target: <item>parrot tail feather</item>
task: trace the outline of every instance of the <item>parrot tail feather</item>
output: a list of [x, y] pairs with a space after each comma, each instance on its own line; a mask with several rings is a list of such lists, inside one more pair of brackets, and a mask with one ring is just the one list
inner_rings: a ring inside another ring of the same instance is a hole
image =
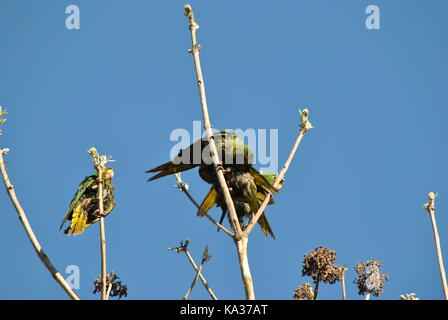
[[191, 169], [199, 165], [197, 164], [174, 164], [174, 163], [170, 161], [155, 168], [145, 171], [147, 173], [160, 172], [147, 180], [148, 182], [165, 176], [184, 171]]
[[217, 198], [217, 192], [215, 188], [213, 187], [212, 186], [209, 192], [201, 204], [197, 213], [198, 216], [204, 216], [204, 213], [206, 213], [216, 204]]
[[264, 213], [259, 217], [258, 223], [260, 226], [265, 236], [271, 235], [272, 238], [275, 239], [275, 236], [271, 227]]

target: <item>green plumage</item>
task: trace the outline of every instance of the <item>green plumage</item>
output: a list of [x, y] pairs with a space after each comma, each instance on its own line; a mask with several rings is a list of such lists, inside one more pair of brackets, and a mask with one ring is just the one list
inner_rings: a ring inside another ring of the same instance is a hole
[[[188, 147], [180, 151], [178, 155], [173, 160], [152, 169], [146, 171], [146, 173], [158, 173], [147, 180], [150, 181], [172, 174], [185, 171], [196, 167], [209, 165], [213, 166], [213, 163], [206, 137], [198, 140]], [[215, 133], [213, 136], [220, 161], [224, 164], [239, 166], [250, 166], [253, 162], [253, 154], [250, 150], [237, 136], [233, 131], [225, 130]]]
[[[276, 194], [278, 191], [267, 178], [259, 173], [252, 165], [254, 156], [251, 150], [237, 136], [234, 131], [219, 131], [213, 135], [219, 158], [222, 164], [224, 174], [241, 224], [244, 218], [254, 214], [258, 211], [261, 203], [265, 198], [267, 193]], [[197, 141], [188, 147], [180, 151], [178, 155], [171, 161], [145, 172], [150, 173], [157, 173], [147, 181], [151, 181], [162, 177], [194, 168], [199, 166], [199, 175], [203, 180], [212, 185], [211, 190], [202, 203], [199, 213], [209, 211], [215, 204], [222, 208], [223, 212], [222, 221], [227, 213], [227, 208], [222, 194], [208, 146], [208, 141], [204, 138]], [[274, 237], [272, 230], [264, 213], [258, 221], [265, 235], [269, 234]]]
[[[240, 224], [243, 228], [243, 219], [255, 214], [264, 200], [267, 194], [273, 187], [266, 178], [253, 168], [246, 172], [232, 168], [227, 168], [225, 176]], [[213, 173], [212, 168], [204, 167], [199, 170], [201, 177], [207, 177], [207, 180], [211, 181], [212, 186], [209, 192], [203, 201], [198, 212], [199, 215], [209, 211], [215, 204], [222, 209], [222, 214], [220, 220], [220, 224], [228, 214], [228, 209], [222, 194], [220, 186], [216, 178], [216, 174]], [[268, 221], [264, 212], [263, 212], [258, 222], [264, 234], [276, 238]], [[268, 204], [274, 204], [272, 197]]]
[[[85, 178], [80, 184], [77, 191], [72, 199], [68, 210], [61, 224], [60, 229], [61, 229], [67, 220], [70, 221], [70, 226], [63, 232], [69, 235], [73, 233], [75, 235], [82, 233], [85, 229], [88, 226], [99, 220], [98, 184], [98, 174], [96, 173]], [[112, 180], [114, 174], [113, 169], [105, 166], [103, 174], [103, 212], [104, 216], [108, 215], [113, 209], [115, 205], [114, 192], [114, 188]]]

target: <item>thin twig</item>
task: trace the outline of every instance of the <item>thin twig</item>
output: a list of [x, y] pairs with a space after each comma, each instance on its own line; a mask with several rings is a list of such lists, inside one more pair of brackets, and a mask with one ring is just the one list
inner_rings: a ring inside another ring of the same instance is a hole
[[229, 213], [231, 224], [235, 232], [235, 236], [237, 239], [241, 237], [242, 231], [237, 216], [233, 201], [230, 194], [222, 169], [222, 165], [218, 155], [217, 149], [213, 137], [212, 127], [209, 116], [206, 97], [204, 80], [203, 78], [199, 54], [201, 47], [197, 43], [196, 36], [196, 32], [199, 26], [194, 19], [194, 14], [190, 5], [184, 5], [185, 15], [186, 15], [190, 23], [189, 27], [191, 35], [192, 49], [188, 50], [192, 53], [194, 60], [200, 97], [204, 123], [204, 128], [206, 133], [206, 137], [210, 148], [210, 152], [218, 179]]
[[[298, 136], [288, 158], [279, 174], [276, 178], [274, 182], [273, 186], [278, 189], [282, 180], [290, 165], [298, 147], [307, 129], [303, 127], [300, 131]], [[249, 235], [252, 230], [259, 219], [263, 213], [271, 198], [271, 194], [268, 194], [257, 212], [250, 221], [244, 231], [244, 235]]]
[[342, 292], [342, 298], [343, 300], [347, 300], [346, 294], [345, 279], [345, 272], [349, 269], [343, 268], [341, 272], [341, 276]]
[[433, 230], [438, 260], [440, 273], [443, 289], [445, 300], [448, 300], [448, 289], [446, 275], [443, 262], [443, 258], [441, 250], [440, 241], [435, 216], [435, 201], [436, 195], [432, 192], [428, 193], [429, 202], [424, 205], [424, 206], [428, 213], [429, 213]]
[[180, 253], [184, 252], [188, 259], [190, 263], [191, 264], [201, 280], [202, 283], [206, 289], [213, 300], [218, 300], [218, 299], [202, 274], [196, 264], [194, 260], [189, 252], [187, 248], [189, 243], [189, 240], [184, 241], [186, 242], [182, 242], [180, 247], [172, 248], [168, 248], [168, 250], [174, 250], [178, 253]]
[[204, 264], [204, 260], [203, 260], [200, 265], [192, 282], [186, 294], [184, 295], [183, 300], [187, 300], [198, 279], [201, 272]]
[[185, 253], [188, 259], [195, 270], [199, 276], [199, 279], [200, 277], [202, 283], [206, 289], [213, 300], [218, 300], [218, 299], [204, 277], [201, 273], [195, 262], [192, 257], [188, 250], [185, 250]]
[[342, 298], [343, 300], [347, 300], [346, 294], [345, 279], [345, 273], [348, 269], [346, 268], [342, 268], [341, 275], [342, 292]]
[[14, 189], [11, 183], [7, 172], [3, 155], [7, 153], [10, 149], [4, 149], [0, 151], [0, 166], [3, 179], [5, 186], [11, 201], [25, 230], [25, 231], [37, 254], [40, 259], [52, 276], [69, 296], [72, 300], [80, 300], [79, 296], [75, 293], [69, 285], [61, 274], [57, 271], [44, 251], [33, 231], [25, 213], [17, 197]]
[[229, 190], [223, 172], [223, 168], [219, 159], [215, 143], [213, 137], [212, 128], [209, 117], [203, 76], [202, 73], [199, 55], [201, 47], [197, 44], [196, 35], [196, 31], [199, 27], [194, 18], [194, 14], [190, 5], [184, 5], [185, 13], [190, 23], [189, 27], [191, 35], [192, 47], [189, 51], [193, 54], [198, 84], [205, 130], [215, 170], [224, 198], [229, 213], [230, 223], [234, 231], [234, 241], [237, 247], [238, 255], [243, 283], [245, 291], [246, 298], [254, 301], [255, 297], [247, 256], [247, 238], [243, 234]]
[[[188, 190], [187, 185], [181, 178], [180, 173], [177, 173], [175, 176], [178, 184], [176, 187], [181, 190], [194, 205], [198, 210], [200, 210], [200, 206], [191, 195]], [[228, 235], [233, 238], [234, 234], [214, 219], [207, 213], [203, 212], [204, 216], [205, 216], [214, 224]]]
[[317, 300], [319, 285], [320, 279], [319, 274], [316, 279], [315, 287], [314, 291], [313, 300]]
[[113, 283], [113, 282], [112, 280], [110, 284], [109, 282], [108, 290], [107, 288], [106, 299], [104, 300], [109, 300], [110, 294], [112, 289]]
[[107, 282], [106, 265], [106, 244], [105, 227], [104, 214], [103, 191], [103, 171], [105, 166], [108, 162], [113, 161], [110, 156], [100, 155], [96, 149], [97, 148], [92, 147], [88, 151], [92, 158], [94, 165], [97, 170], [98, 178], [98, 210], [99, 210], [98, 214], [100, 222], [100, 237], [101, 259], [101, 279], [102, 283], [101, 290], [101, 300], [107, 300], [107, 287], [106, 280]]
[[103, 171], [103, 167], [100, 165], [97, 166], [98, 176], [98, 202], [99, 206], [100, 226], [100, 237], [101, 259], [101, 277], [102, 281], [101, 296], [101, 300], [107, 300], [106, 283], [107, 276], [106, 265], [106, 247], [105, 224], [104, 218], [103, 197], [103, 176], [102, 178]]

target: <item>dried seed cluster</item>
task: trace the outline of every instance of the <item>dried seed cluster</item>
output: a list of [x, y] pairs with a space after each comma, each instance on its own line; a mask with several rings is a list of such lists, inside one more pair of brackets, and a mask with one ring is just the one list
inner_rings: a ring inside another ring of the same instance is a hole
[[[111, 273], [106, 276], [106, 288], [109, 288], [111, 285], [110, 296], [111, 297], [119, 296], [119, 300], [122, 296], [127, 296], [127, 285], [123, 285], [121, 281], [115, 281], [120, 278], [112, 271]], [[98, 292], [101, 293], [102, 283], [101, 277], [100, 277], [94, 280], [94, 286], [95, 288], [93, 292], [94, 294]]]
[[314, 293], [312, 287], [313, 286], [309, 283], [306, 283], [296, 288], [293, 293], [293, 298], [296, 300], [313, 300], [314, 298]]
[[340, 281], [342, 276], [343, 267], [338, 266], [333, 262], [336, 258], [336, 251], [329, 249], [325, 247], [320, 246], [315, 249], [306, 255], [304, 257], [302, 269], [302, 276], [309, 276], [313, 279], [314, 283], [321, 281], [328, 284], [333, 284], [337, 281]]
[[364, 262], [362, 262], [355, 266], [355, 270], [358, 274], [358, 278], [353, 282], [358, 285], [359, 295], [364, 295], [368, 293], [378, 297], [383, 293], [384, 282], [388, 280], [388, 275], [381, 273], [382, 269], [382, 262], [377, 260], [371, 260]]

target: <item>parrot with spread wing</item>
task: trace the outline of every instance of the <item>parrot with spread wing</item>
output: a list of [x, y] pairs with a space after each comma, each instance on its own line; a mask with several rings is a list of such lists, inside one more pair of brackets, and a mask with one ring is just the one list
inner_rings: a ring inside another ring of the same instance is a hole
[[[85, 178], [80, 184], [71, 202], [68, 210], [61, 224], [60, 229], [61, 229], [67, 220], [71, 223], [63, 233], [77, 235], [83, 233], [86, 227], [94, 223], [100, 219], [99, 211], [98, 190], [98, 172]], [[110, 167], [105, 167], [102, 174], [103, 184], [103, 215], [106, 216], [112, 211], [115, 205], [114, 191], [114, 187], [112, 183], [112, 179], [114, 175], [114, 170]]]
[[[203, 138], [198, 140], [188, 147], [180, 151], [176, 157], [173, 160], [154, 168], [146, 171], [146, 173], [158, 173], [147, 180], [150, 181], [172, 174], [192, 169], [196, 167], [211, 165], [213, 168], [213, 161], [210, 152], [207, 138]], [[232, 130], [224, 130], [213, 134], [213, 136], [220, 161], [224, 164], [227, 164], [239, 167], [250, 167], [253, 162], [253, 154], [248, 147], [237, 136]]]
[[[218, 151], [218, 156], [223, 165], [224, 173], [228, 170], [232, 170], [240, 172], [249, 172], [258, 185], [262, 186], [272, 194], [276, 194], [278, 190], [272, 186], [272, 184], [252, 166], [254, 156], [252, 152], [234, 132], [229, 130], [223, 130], [212, 135]], [[200, 167], [199, 174], [202, 179], [208, 183], [213, 185], [217, 182], [216, 174], [210, 152], [207, 152], [208, 146], [208, 141], [204, 138], [198, 140], [188, 147], [180, 151], [173, 161], [168, 162], [152, 169], [146, 171], [146, 173], [159, 172], [147, 180], [151, 181], [169, 175], [191, 169], [196, 167]]]

